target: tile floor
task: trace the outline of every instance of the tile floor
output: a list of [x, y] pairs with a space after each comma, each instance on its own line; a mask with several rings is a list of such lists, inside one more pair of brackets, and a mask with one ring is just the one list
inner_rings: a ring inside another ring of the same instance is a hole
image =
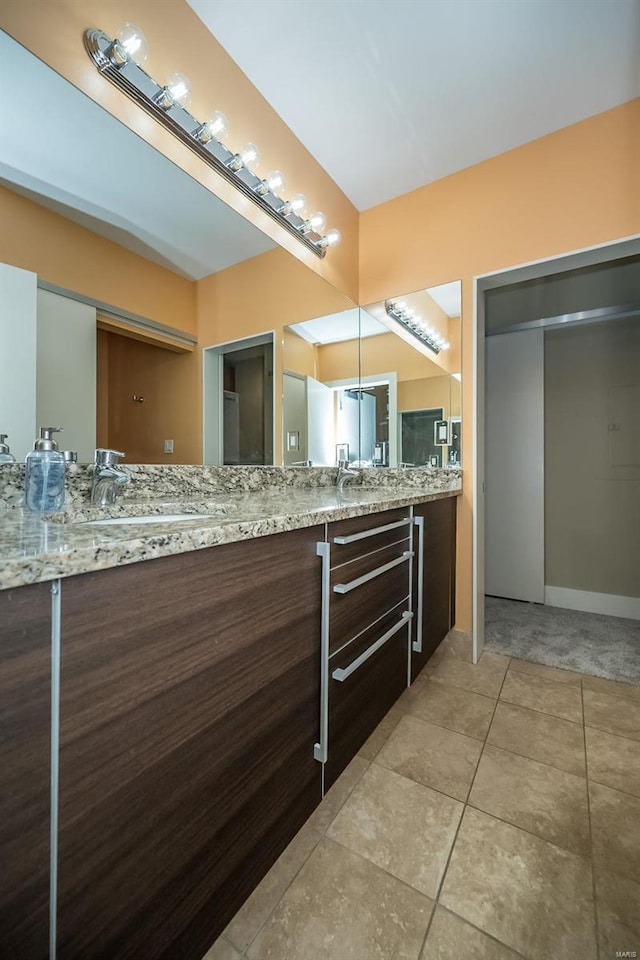
[[386, 717], [209, 952], [204, 960], [518, 960], [603, 960], [640, 955], [640, 688], [486, 653], [477, 666], [466, 661], [454, 642], [445, 642], [432, 662]]

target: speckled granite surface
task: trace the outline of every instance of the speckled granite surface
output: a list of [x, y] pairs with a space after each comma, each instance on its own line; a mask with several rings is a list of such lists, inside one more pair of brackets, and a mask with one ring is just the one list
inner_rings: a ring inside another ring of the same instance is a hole
[[[339, 494], [335, 486], [335, 470], [298, 470], [273, 468], [139, 467], [138, 475], [170, 470], [175, 476], [158, 476], [156, 485], [136, 484], [138, 497], [132, 497], [133, 480], [119, 504], [106, 508], [92, 507], [88, 500], [88, 485], [83, 496], [69, 496], [64, 511], [44, 518], [12, 505], [20, 498], [8, 492], [10, 484], [5, 473], [5, 499], [0, 506], [0, 589], [143, 561], [310, 526], [332, 520], [341, 520], [458, 494], [462, 488], [458, 471], [424, 471], [397, 471], [405, 481], [409, 474], [422, 473], [421, 482], [400, 484], [389, 475], [387, 483], [371, 488], [357, 483]], [[111, 526], [93, 526], [83, 521], [110, 516], [137, 516], [152, 514], [194, 513], [194, 518], [173, 523], [119, 524]], [[320, 474], [314, 487], [300, 482], [304, 474]], [[86, 467], [78, 467], [78, 488], [87, 481]], [[225, 483], [212, 481], [211, 471], [225, 472]], [[256, 469], [262, 473], [262, 485], [255, 476]], [[176, 482], [175, 470], [181, 472], [181, 482]]]
[[[335, 487], [336, 469], [319, 467], [309, 468], [252, 466], [224, 467], [186, 465], [149, 465], [124, 463], [123, 467], [131, 476], [131, 482], [120, 490], [119, 499], [123, 502], [131, 500], [202, 499], [212, 498], [221, 493], [238, 493], [277, 488]], [[361, 470], [360, 477], [349, 480], [349, 485], [372, 487], [386, 486], [419, 487], [423, 489], [455, 489], [461, 479], [461, 470], [410, 469], [369, 469]], [[74, 464], [67, 467], [66, 484], [66, 504], [89, 501], [92, 479], [92, 466], [88, 464]], [[19, 507], [24, 501], [24, 465], [16, 464], [0, 468], [0, 502]]]

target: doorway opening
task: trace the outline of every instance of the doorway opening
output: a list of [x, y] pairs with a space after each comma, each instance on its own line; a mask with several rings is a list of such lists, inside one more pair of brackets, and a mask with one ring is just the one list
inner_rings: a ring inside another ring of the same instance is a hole
[[640, 564], [640, 532], [629, 516], [640, 486], [640, 239], [634, 238], [475, 279], [476, 309], [476, 350], [474, 536], [474, 657], [477, 661], [486, 639], [491, 649], [538, 662], [620, 680], [640, 680], [640, 591], [629, 572]]
[[204, 463], [208, 465], [272, 465], [274, 461], [275, 438], [274, 353], [274, 333], [269, 333], [213, 346], [203, 349], [203, 437]]

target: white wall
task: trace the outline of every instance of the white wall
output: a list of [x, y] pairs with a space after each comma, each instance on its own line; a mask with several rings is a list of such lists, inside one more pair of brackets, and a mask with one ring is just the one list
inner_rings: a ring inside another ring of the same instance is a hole
[[63, 426], [64, 432], [57, 439], [60, 449], [77, 450], [79, 462], [93, 462], [96, 440], [96, 311], [94, 307], [45, 290], [37, 290], [37, 373], [36, 414], [37, 426]]
[[486, 339], [485, 482], [485, 591], [489, 595], [540, 603], [544, 602], [544, 337], [541, 329], [491, 336]]
[[11, 450], [18, 461], [23, 461], [28, 451], [32, 448], [36, 433], [36, 354], [37, 274], [0, 263], [0, 433], [8, 433]]
[[549, 330], [545, 336], [545, 370], [546, 602], [554, 604], [631, 617], [640, 617], [640, 318]]

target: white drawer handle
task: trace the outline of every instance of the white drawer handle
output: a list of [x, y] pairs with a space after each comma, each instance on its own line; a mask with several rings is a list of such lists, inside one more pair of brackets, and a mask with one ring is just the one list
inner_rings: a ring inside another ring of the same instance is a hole
[[405, 518], [405, 519], [367, 530], [351, 535], [334, 537], [333, 542], [340, 545], [348, 544], [380, 534], [403, 526], [407, 526], [411, 524], [411, 518]]
[[340, 668], [335, 669], [332, 673], [332, 678], [338, 682], [342, 682], [355, 672], [361, 666], [379, 649], [394, 635], [411, 620], [413, 613], [409, 611], [405, 611], [402, 615], [401, 619], [368, 648], [355, 660], [344, 669]]
[[405, 551], [402, 555], [394, 560], [387, 563], [360, 577], [346, 583], [341, 583], [334, 585], [333, 591], [339, 594], [345, 594], [372, 580], [399, 565], [405, 562], [414, 556], [413, 551]]

